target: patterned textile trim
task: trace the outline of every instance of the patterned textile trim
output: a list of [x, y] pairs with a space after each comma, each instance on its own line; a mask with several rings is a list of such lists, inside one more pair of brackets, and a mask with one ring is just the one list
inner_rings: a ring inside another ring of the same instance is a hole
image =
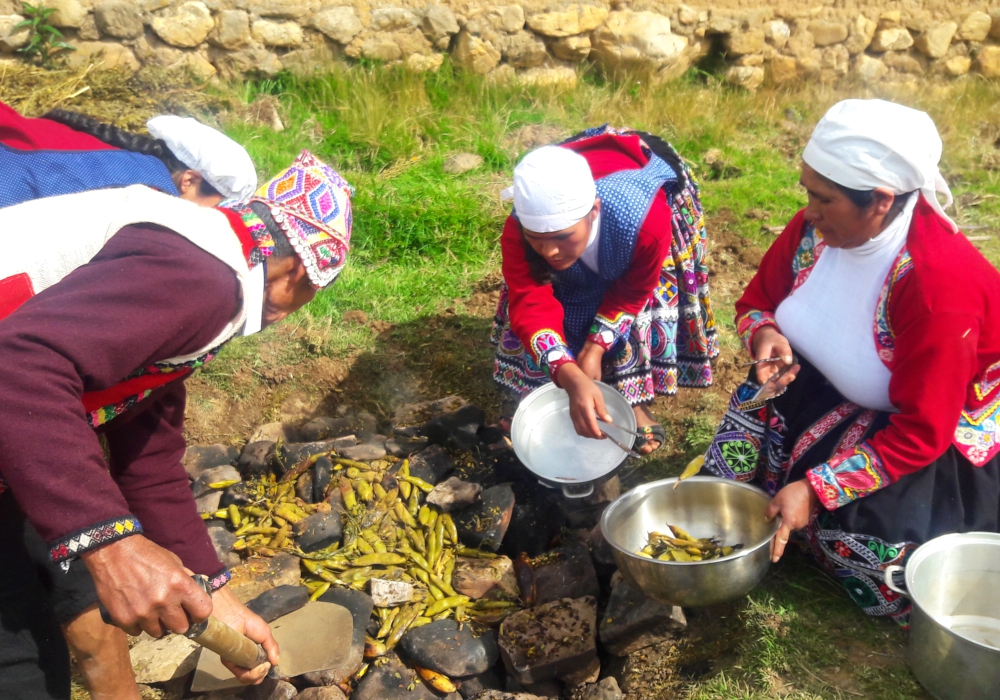
[[997, 362], [986, 369], [982, 375], [983, 379], [978, 382], [974, 383], [973, 388], [978, 400], [982, 401], [992, 393], [1000, 384], [1000, 362]]
[[1000, 450], [1000, 393], [994, 401], [982, 408], [975, 411], [962, 410], [953, 438], [953, 443], [960, 452], [975, 466], [981, 466], [994, 457]]
[[843, 435], [833, 454], [838, 454], [855, 449], [862, 440], [868, 428], [878, 414], [875, 410], [865, 409], [858, 416], [854, 422]]
[[546, 365], [552, 362], [558, 362], [566, 358], [573, 360], [573, 355], [566, 342], [558, 332], [550, 329], [542, 329], [533, 336], [529, 344], [531, 350], [539, 365]]
[[627, 336], [635, 319], [633, 315], [620, 312], [613, 318], [608, 318], [598, 314], [595, 317], [588, 340], [599, 345], [606, 351], [610, 350], [614, 345]]
[[116, 404], [102, 407], [94, 411], [87, 413], [86, 418], [90, 427], [95, 429], [116, 417], [130, 410], [152, 393], [152, 390], [146, 390], [135, 395], [131, 396]]
[[739, 338], [747, 351], [752, 355], [753, 352], [751, 344], [755, 333], [762, 328], [767, 326], [771, 326], [777, 329], [778, 325], [772, 312], [768, 312], [754, 309], [747, 312], [740, 316], [736, 319], [737, 333]]
[[838, 456], [808, 471], [807, 476], [822, 505], [828, 510], [833, 510], [872, 493], [888, 485], [890, 480], [879, 457], [866, 443], [862, 443], [846, 456]]
[[221, 571], [209, 578], [209, 586], [211, 591], [215, 591], [221, 588], [231, 580], [232, 576], [231, 572], [226, 567]]
[[122, 517], [105, 521], [89, 527], [65, 537], [50, 545], [50, 555], [53, 562], [58, 563], [62, 561], [76, 558], [81, 554], [109, 543], [129, 536], [142, 533], [143, 529], [138, 519], [131, 515], [127, 515]]
[[855, 403], [845, 401], [817, 421], [800, 435], [792, 451], [790, 459], [792, 464], [796, 463], [811, 447], [837, 426], [856, 412], [859, 408]]
[[826, 246], [821, 235], [810, 222], [804, 230], [802, 239], [793, 259], [792, 268], [794, 278], [793, 291], [802, 285], [807, 279]]
[[894, 334], [891, 328], [888, 310], [892, 291], [895, 285], [909, 273], [913, 267], [912, 259], [905, 245], [895, 260], [879, 295], [874, 322], [874, 329], [875, 341], [879, 357], [887, 368], [893, 360], [894, 354]]
[[904, 565], [918, 545], [913, 542], [891, 543], [870, 535], [844, 532], [839, 526], [835, 518], [828, 513], [819, 512], [810, 522], [805, 529], [806, 538], [813, 555], [824, 569], [844, 586], [850, 596], [865, 613], [872, 616], [886, 616], [903, 626], [907, 627], [911, 606], [909, 601], [886, 586], [884, 580], [884, 570], [891, 565]]

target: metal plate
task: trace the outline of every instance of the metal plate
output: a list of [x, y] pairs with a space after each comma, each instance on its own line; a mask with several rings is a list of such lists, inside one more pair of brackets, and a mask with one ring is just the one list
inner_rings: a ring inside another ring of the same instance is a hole
[[[599, 440], [578, 436], [570, 417], [568, 393], [551, 383], [531, 392], [519, 405], [511, 426], [511, 438], [515, 452], [522, 463], [539, 477], [550, 481], [567, 484], [594, 481], [613, 471], [628, 455], [610, 440]], [[613, 423], [633, 433], [636, 429], [635, 415], [626, 399], [610, 386], [598, 382]], [[632, 446], [636, 437], [611, 428], [608, 432], [625, 445]]]
[[[283, 678], [337, 667], [346, 658], [350, 651], [353, 629], [353, 615], [342, 606], [331, 603], [316, 601], [307, 603], [304, 607], [272, 622], [270, 626], [280, 649], [280, 672]], [[208, 692], [213, 690], [237, 687], [241, 685], [229, 670], [223, 665], [219, 656], [207, 649], [202, 649], [191, 688], [192, 692]]]

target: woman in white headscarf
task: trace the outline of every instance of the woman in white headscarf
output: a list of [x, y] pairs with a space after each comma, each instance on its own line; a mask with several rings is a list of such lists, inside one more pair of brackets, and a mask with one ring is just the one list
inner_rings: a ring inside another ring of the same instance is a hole
[[597, 380], [613, 386], [628, 400], [647, 439], [635, 448], [648, 453], [663, 444], [666, 434], [645, 407], [657, 396], [675, 394], [678, 385], [707, 387], [712, 381], [710, 359], [718, 353], [704, 261], [705, 233], [697, 186], [686, 166], [669, 145], [649, 134], [603, 126], [585, 131], [556, 146], [545, 146], [527, 154], [514, 170], [513, 209], [501, 236], [504, 282], [491, 339], [497, 346], [495, 380], [518, 397], [552, 380], [568, 391], [573, 422], [579, 435], [596, 438], [603, 436], [596, 419], [609, 420]]
[[950, 205], [951, 195], [938, 169], [942, 143], [932, 120], [922, 112], [879, 100], [845, 100], [831, 108], [817, 126], [803, 154], [801, 182], [809, 198], [764, 257], [759, 270], [736, 305], [738, 334], [756, 364], [735, 394], [706, 457], [706, 466], [718, 475], [762, 484], [774, 497], [768, 515], [783, 517], [771, 554], [779, 559], [792, 531], [802, 530], [815, 557], [840, 580], [868, 614], [889, 615], [905, 624], [910, 605], [885, 586], [882, 573], [887, 565], [903, 563], [917, 545], [941, 534], [971, 530], [997, 531], [1000, 524], [1000, 427], [1000, 274], [958, 231], [937, 200], [939, 192]]

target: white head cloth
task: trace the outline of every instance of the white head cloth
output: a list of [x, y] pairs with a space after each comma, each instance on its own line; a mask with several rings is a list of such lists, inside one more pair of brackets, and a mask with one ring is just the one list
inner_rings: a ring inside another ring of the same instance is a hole
[[513, 198], [517, 217], [524, 228], [530, 231], [541, 233], [563, 230], [575, 224], [585, 217], [593, 208], [597, 194], [591, 170], [585, 158], [574, 151], [557, 146], [544, 146], [527, 154], [514, 170], [514, 185], [502, 193], [503, 200]]
[[161, 114], [147, 121], [148, 132], [155, 138], [163, 140], [174, 155], [189, 168], [196, 171], [226, 199], [246, 200], [257, 190], [257, 174], [253, 163], [245, 149], [233, 140], [219, 131], [193, 119]]
[[952, 205], [953, 197], [938, 168], [942, 150], [942, 143], [935, 125], [926, 113], [883, 100], [847, 99], [832, 106], [817, 125], [803, 153], [802, 160], [819, 173], [834, 182], [850, 189], [867, 190], [883, 187], [898, 195], [919, 189], [934, 210], [957, 232], [957, 226], [945, 213], [936, 196], [937, 191], [945, 195], [945, 207]]

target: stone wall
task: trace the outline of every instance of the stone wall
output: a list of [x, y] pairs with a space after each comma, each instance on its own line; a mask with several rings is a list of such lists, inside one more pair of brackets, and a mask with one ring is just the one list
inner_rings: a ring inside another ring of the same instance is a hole
[[[136, 69], [144, 64], [186, 70], [201, 78], [275, 74], [284, 69], [300, 74], [329, 67], [334, 61], [363, 59], [402, 64], [416, 71], [437, 70], [447, 52], [456, 63], [473, 72], [537, 83], [573, 83], [578, 63], [592, 63], [609, 72], [632, 69], [651, 71], [660, 79], [673, 78], [713, 51], [724, 51], [726, 80], [752, 90], [767, 81], [779, 84], [797, 79], [913, 80], [922, 77], [956, 78], [972, 72], [990, 78], [1000, 77], [1000, 0], [973, 2], [969, 0], [720, 0], [682, 4], [661, 0], [588, 0], [576, 1], [519, 0], [505, 5], [469, 0], [327, 0], [39, 0], [56, 11], [51, 18], [77, 50], [67, 55], [70, 66], [100, 65]], [[20, 0], [0, 0], [0, 51], [8, 61], [27, 40], [27, 32], [12, 29], [22, 18]]]

